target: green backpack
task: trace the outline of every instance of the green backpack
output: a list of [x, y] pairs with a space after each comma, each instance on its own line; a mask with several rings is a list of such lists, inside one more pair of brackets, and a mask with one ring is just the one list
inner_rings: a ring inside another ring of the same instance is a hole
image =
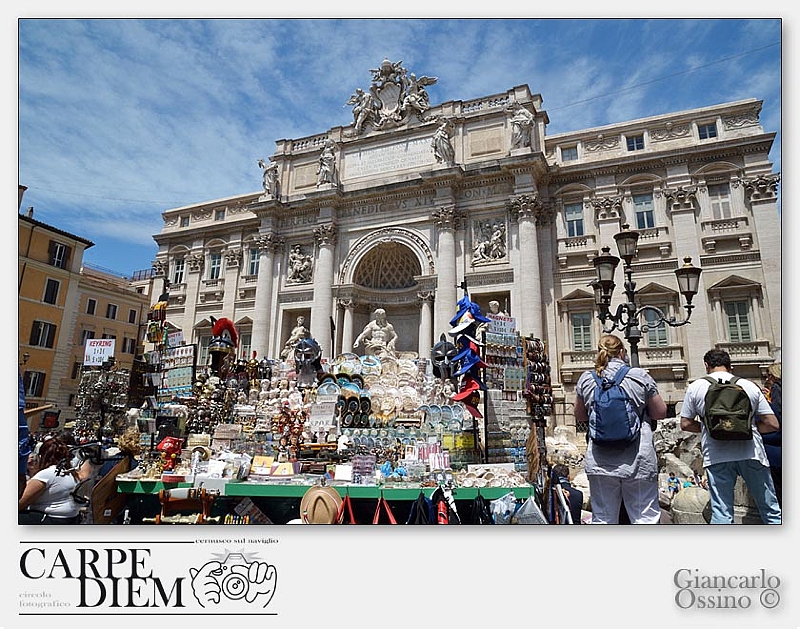
[[708, 376], [704, 376], [711, 384], [707, 391], [705, 398], [705, 414], [703, 420], [710, 437], [719, 440], [725, 441], [748, 440], [752, 439], [752, 409], [749, 397], [746, 392], [740, 385], [736, 384], [739, 378], [734, 375], [728, 382]]

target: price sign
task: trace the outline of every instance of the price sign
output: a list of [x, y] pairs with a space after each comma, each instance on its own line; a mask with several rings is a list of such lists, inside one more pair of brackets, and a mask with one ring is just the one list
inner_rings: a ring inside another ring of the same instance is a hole
[[501, 334], [513, 334], [516, 328], [516, 318], [512, 317], [488, 313], [485, 316], [490, 319], [489, 328], [489, 332]]
[[100, 366], [115, 354], [115, 339], [87, 339], [85, 345], [84, 366]]

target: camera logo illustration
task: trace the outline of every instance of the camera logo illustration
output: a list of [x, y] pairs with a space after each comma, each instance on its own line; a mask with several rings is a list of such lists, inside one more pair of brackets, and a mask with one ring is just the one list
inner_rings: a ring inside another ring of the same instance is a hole
[[266, 608], [275, 594], [277, 579], [277, 571], [275, 567], [254, 557], [250, 558], [239, 552], [231, 552], [207, 562], [201, 568], [189, 568], [193, 596], [203, 608], [234, 602], [261, 608]]

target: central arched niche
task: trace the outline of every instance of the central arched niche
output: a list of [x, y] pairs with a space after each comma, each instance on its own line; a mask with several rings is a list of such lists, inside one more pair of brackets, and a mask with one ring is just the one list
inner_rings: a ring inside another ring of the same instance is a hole
[[[388, 321], [393, 325], [398, 336], [395, 349], [399, 352], [417, 352], [424, 355], [428, 348], [418, 349], [420, 314], [415, 288], [418, 284], [417, 277], [421, 275], [422, 271], [418, 256], [405, 244], [397, 242], [382, 242], [371, 248], [358, 262], [353, 274], [353, 283], [356, 287], [356, 295], [360, 294], [358, 288], [366, 289], [358, 296], [353, 320], [354, 324], [353, 335], [354, 340], [372, 318], [375, 307], [381, 307], [386, 310]], [[363, 346], [354, 350], [359, 354], [363, 353]]]
[[388, 242], [377, 245], [365, 255], [356, 268], [353, 278], [354, 284], [375, 290], [394, 290], [411, 288], [417, 284], [415, 277], [421, 275], [421, 269], [419, 261], [414, 253], [405, 245], [395, 242]]

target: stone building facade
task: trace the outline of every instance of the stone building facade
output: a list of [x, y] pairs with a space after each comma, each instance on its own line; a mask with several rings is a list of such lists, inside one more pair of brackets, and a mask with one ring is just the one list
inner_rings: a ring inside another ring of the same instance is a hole
[[545, 340], [557, 398], [561, 400], [554, 423], [570, 423], [572, 390], [580, 372], [591, 367], [600, 327], [590, 283], [596, 275], [592, 261], [605, 245], [616, 251], [614, 236], [625, 223], [641, 232], [634, 267], [639, 302], [654, 305], [681, 320], [684, 311], [673, 273], [687, 255], [703, 270], [691, 324], [680, 327], [654, 326], [646, 332], [640, 349], [642, 366], [651, 371], [669, 403], [679, 403], [687, 383], [703, 374], [702, 353], [715, 345], [731, 352], [737, 374], [758, 380], [781, 351], [781, 243], [777, 196], [779, 178], [768, 158], [775, 134], [761, 128], [759, 100], [751, 99], [549, 136], [542, 97], [523, 85], [484, 98], [431, 105], [424, 90], [437, 79], [412, 74], [386, 59], [373, 73], [371, 85], [351, 96], [353, 122], [303, 139], [279, 140], [272, 156], [253, 164], [263, 170], [263, 190], [164, 211], [154, 270], [169, 283], [168, 319], [203, 350], [211, 335], [211, 317], [230, 317], [240, 330], [240, 353], [277, 358], [299, 315], [328, 358], [352, 350], [353, 341], [378, 306], [385, 309], [398, 334], [397, 350], [427, 356], [434, 341], [449, 329], [463, 283], [484, 311], [494, 299], [516, 320], [519, 333]]

